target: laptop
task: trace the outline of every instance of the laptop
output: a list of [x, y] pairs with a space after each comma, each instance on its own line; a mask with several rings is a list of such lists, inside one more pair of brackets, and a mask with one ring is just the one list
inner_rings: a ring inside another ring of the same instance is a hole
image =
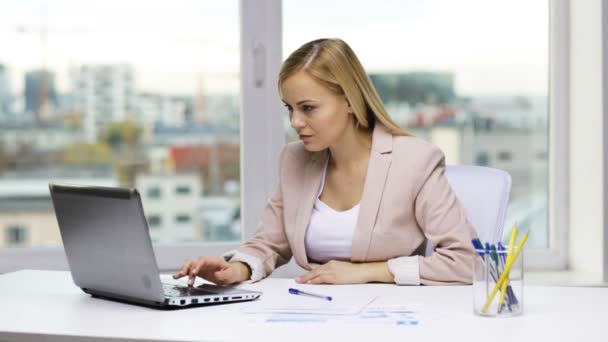
[[182, 286], [162, 283], [160, 277], [139, 193], [136, 189], [111, 187], [84, 186], [50, 183], [49, 188], [64, 247], [74, 283], [86, 293], [95, 297], [165, 309], [201, 305], [254, 300], [261, 296], [261, 292], [205, 284], [197, 287]]

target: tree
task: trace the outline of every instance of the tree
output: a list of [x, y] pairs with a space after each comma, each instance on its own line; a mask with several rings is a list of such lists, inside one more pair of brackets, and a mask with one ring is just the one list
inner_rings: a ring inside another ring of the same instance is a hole
[[128, 120], [127, 121], [117, 122], [111, 122], [105, 125], [100, 132], [98, 140], [109, 145], [112, 149], [116, 150], [123, 146], [131, 149], [138, 145], [142, 132], [142, 128], [132, 121]]

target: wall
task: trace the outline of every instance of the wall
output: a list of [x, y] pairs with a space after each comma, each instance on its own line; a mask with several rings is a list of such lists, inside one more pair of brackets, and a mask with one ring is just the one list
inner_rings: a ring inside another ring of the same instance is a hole
[[575, 271], [587, 273], [599, 280], [603, 279], [604, 247], [603, 160], [603, 152], [602, 61], [601, 0], [586, 0], [584, 1], [570, 1], [570, 23], [571, 27], [570, 42], [570, 142], [570, 187], [569, 254], [569, 268]]

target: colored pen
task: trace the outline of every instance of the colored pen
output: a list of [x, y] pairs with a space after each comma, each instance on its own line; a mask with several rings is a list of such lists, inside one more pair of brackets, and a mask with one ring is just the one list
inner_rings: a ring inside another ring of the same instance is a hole
[[517, 249], [513, 255], [508, 257], [504, 272], [502, 273], [490, 295], [487, 299], [481, 311], [484, 313], [486, 313], [490, 305], [496, 294], [502, 287], [504, 282], [508, 276], [511, 268], [513, 264], [517, 259], [521, 253], [524, 245], [528, 237], [528, 233], [525, 233], [518, 244]]
[[477, 238], [474, 239], [472, 239], [472, 243], [477, 252], [477, 253], [480, 257], [480, 260], [484, 267], [488, 267], [490, 275], [495, 280], [493, 281], [497, 281], [497, 276], [496, 271], [491, 265], [486, 265], [486, 263], [484, 257], [484, 253], [485, 255], [489, 254], [489, 244], [487, 250], [486, 248], [482, 242]]
[[317, 298], [322, 299], [329, 301], [332, 301], [332, 297], [330, 296], [322, 295], [308, 292], [293, 288], [289, 288], [289, 290], [288, 290], [290, 294], [298, 295], [302, 295], [309, 296]]
[[501, 267], [497, 251], [496, 246], [493, 244], [491, 244], [490, 247], [490, 253], [491, 257], [495, 264], [498, 271], [501, 272]]
[[484, 253], [483, 254], [484, 248], [484, 247], [480, 240], [477, 238], [471, 240], [474, 247], [477, 251], [479, 256], [482, 257], [483, 257]]
[[502, 252], [500, 255], [501, 263], [501, 264], [504, 269], [504, 266], [507, 260], [506, 259], [507, 250], [505, 246], [500, 242], [498, 242], [498, 250]]
[[[497, 260], [496, 257], [496, 253], [492, 254], [492, 250], [490, 244], [487, 241], [485, 244], [486, 255], [490, 255], [490, 259], [488, 261], [488, 266], [490, 270], [490, 273], [493, 277], [495, 281], [500, 275], [498, 268]], [[490, 262], [494, 260], [494, 263]]]

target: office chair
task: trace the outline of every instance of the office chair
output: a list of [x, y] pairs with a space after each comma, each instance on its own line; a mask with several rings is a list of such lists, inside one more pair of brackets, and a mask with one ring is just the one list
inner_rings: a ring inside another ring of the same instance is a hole
[[[497, 243], [502, 237], [505, 217], [511, 186], [511, 176], [505, 171], [493, 168], [469, 165], [448, 165], [445, 174], [449, 183], [466, 210], [468, 220], [477, 232], [479, 238], [482, 242]], [[425, 253], [426, 256], [432, 255], [434, 247], [427, 241]]]

